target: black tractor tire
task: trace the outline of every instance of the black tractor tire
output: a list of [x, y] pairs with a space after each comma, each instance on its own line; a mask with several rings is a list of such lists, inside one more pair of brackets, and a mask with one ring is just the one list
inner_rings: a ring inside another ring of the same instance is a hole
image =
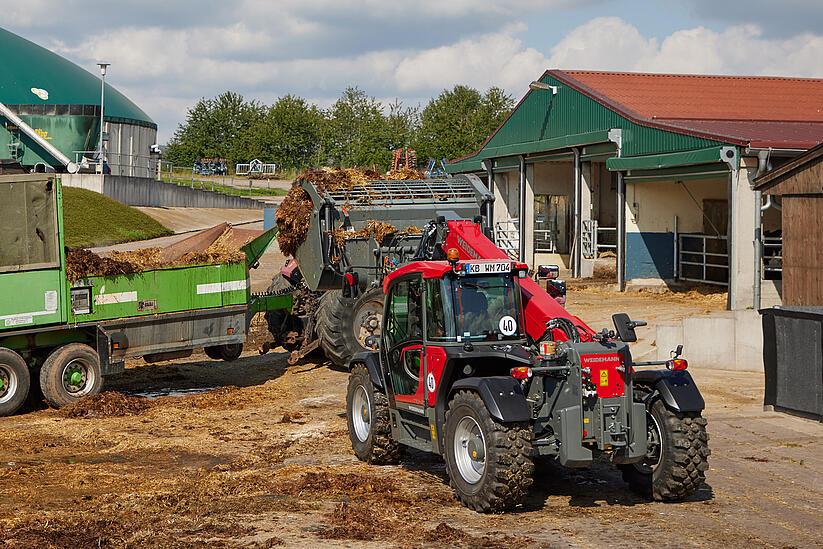
[[206, 347], [204, 349], [205, 354], [210, 358], [214, 360], [222, 360], [228, 362], [232, 362], [238, 359], [241, 355], [243, 351], [243, 343], [237, 343], [235, 344], [228, 344]]
[[350, 439], [355, 454], [360, 460], [371, 464], [382, 465], [399, 464], [401, 457], [401, 446], [392, 438], [391, 431], [389, 403], [386, 395], [373, 384], [367, 368], [362, 364], [354, 364], [349, 377], [346, 402], [347, 408], [347, 422]]
[[372, 335], [379, 336], [379, 324], [382, 320], [383, 295], [382, 288], [377, 287], [366, 292], [356, 299], [343, 297], [342, 291], [337, 290], [327, 292], [321, 297], [317, 315], [317, 331], [322, 349], [328, 359], [338, 366], [346, 366], [351, 358], [357, 353], [375, 350], [366, 346], [358, 337], [360, 327], [356, 325], [361, 312], [366, 306], [380, 311], [377, 316], [378, 326]]
[[54, 350], [45, 361], [40, 371], [40, 385], [44, 398], [52, 407], [59, 408], [76, 402], [85, 397], [94, 395], [99, 393], [103, 385], [103, 377], [99, 358], [97, 352], [90, 346], [79, 343], [71, 343]]
[[651, 443], [653, 435], [652, 430], [656, 430], [660, 441], [659, 446], [662, 452], [658, 460], [654, 452], [641, 463], [620, 465], [624, 481], [638, 494], [656, 501], [680, 501], [690, 496], [704, 483], [710, 452], [708, 442], [709, 438], [706, 428], [706, 419], [698, 412], [679, 413], [669, 409], [662, 400], [656, 399], [647, 411], [647, 425], [650, 429], [649, 439]]
[[25, 403], [29, 393], [31, 380], [29, 368], [25, 361], [18, 353], [6, 348], [0, 348], [0, 417], [12, 415]]
[[[446, 465], [451, 485], [460, 501], [467, 507], [482, 513], [499, 513], [513, 508], [522, 503], [533, 481], [534, 465], [531, 457], [532, 449], [532, 431], [528, 423], [501, 423], [492, 418], [482, 398], [476, 393], [468, 391], [458, 391], [450, 402], [446, 413], [444, 438]], [[480, 430], [483, 443], [481, 449], [462, 442], [458, 431], [463, 432], [464, 419]], [[467, 479], [462, 471], [476, 459], [478, 451], [485, 453], [482, 470], [477, 479]], [[460, 445], [467, 454], [459, 459], [456, 445]], [[462, 458], [462, 466], [457, 463]]]

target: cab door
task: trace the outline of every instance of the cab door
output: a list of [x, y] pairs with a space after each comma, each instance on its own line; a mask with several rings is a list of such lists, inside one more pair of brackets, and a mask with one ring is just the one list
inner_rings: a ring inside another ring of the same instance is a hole
[[384, 317], [383, 337], [384, 343], [383, 357], [390, 383], [389, 397], [395, 410], [398, 427], [396, 435], [401, 442], [418, 447], [427, 446], [431, 441], [428, 421], [425, 416], [424, 399], [425, 380], [423, 334], [423, 283], [419, 274], [396, 281], [389, 290]]

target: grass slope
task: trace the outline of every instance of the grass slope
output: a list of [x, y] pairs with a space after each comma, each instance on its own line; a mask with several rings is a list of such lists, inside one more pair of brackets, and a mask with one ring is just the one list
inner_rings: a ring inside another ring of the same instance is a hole
[[136, 209], [122, 204], [103, 195], [83, 189], [63, 187], [63, 210], [65, 237], [65, 244], [70, 247], [91, 247], [153, 238], [173, 234], [171, 231], [152, 218]]

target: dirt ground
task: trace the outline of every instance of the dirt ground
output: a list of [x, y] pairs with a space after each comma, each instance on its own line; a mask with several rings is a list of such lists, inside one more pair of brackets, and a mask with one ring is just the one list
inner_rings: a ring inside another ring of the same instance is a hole
[[[823, 424], [762, 410], [763, 374], [698, 370], [693, 372], [705, 395], [712, 451], [706, 486], [687, 502], [673, 504], [650, 503], [630, 493], [613, 467], [601, 462], [587, 470], [566, 470], [551, 464], [539, 464], [533, 491], [522, 510], [499, 516], [483, 516], [461, 507], [452, 496], [441, 459], [409, 450], [401, 466], [379, 467], [359, 463], [351, 451], [344, 419], [346, 374], [312, 360], [289, 368], [283, 350], [262, 356], [250, 348], [236, 363], [211, 362], [202, 354], [177, 362], [149, 365], [135, 360], [122, 375], [109, 378], [104, 395], [62, 411], [40, 409], [0, 420], [0, 547], [346, 547], [804, 547], [823, 546], [823, 459], [817, 449], [823, 441]], [[649, 320], [704, 312], [706, 304], [650, 295], [616, 295], [600, 290], [570, 291], [569, 307], [597, 328], [605, 327], [612, 311], [624, 310]]]

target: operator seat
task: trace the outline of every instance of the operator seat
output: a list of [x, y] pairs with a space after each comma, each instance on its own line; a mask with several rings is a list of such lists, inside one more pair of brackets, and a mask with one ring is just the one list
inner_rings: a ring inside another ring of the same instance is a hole
[[472, 287], [465, 287], [461, 289], [460, 298], [460, 302], [462, 317], [462, 332], [468, 331], [473, 335], [477, 335], [481, 334], [488, 329], [489, 325], [488, 318], [488, 301], [485, 294]]

